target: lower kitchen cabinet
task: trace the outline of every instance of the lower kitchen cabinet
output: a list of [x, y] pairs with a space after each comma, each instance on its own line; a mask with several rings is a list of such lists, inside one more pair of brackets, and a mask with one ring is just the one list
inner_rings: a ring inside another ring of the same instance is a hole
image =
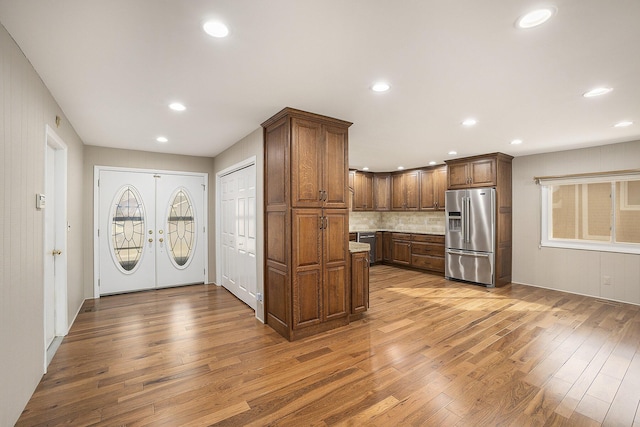
[[348, 304], [348, 247], [347, 243], [348, 225], [348, 211], [343, 209], [305, 209], [293, 209], [292, 222], [292, 263], [293, 269], [292, 273], [293, 283], [291, 289], [292, 311], [292, 326], [287, 338], [291, 340], [348, 324], [349, 309]]
[[405, 233], [383, 232], [382, 236], [383, 262], [393, 265], [410, 267], [439, 274], [444, 274], [444, 236], [440, 235]]
[[444, 274], [444, 236], [424, 235], [412, 234], [411, 253], [411, 263], [412, 267], [436, 272]]
[[376, 232], [375, 249], [375, 257], [373, 261], [373, 263], [383, 262], [383, 233], [381, 232]]
[[388, 232], [383, 232], [382, 235], [383, 248], [382, 250], [383, 262], [391, 262], [392, 260], [392, 234], [394, 233]]
[[391, 239], [392, 249], [391, 247], [392, 259], [392, 263], [403, 265], [411, 265], [411, 235], [403, 233], [392, 233]]
[[369, 252], [356, 252], [351, 254], [351, 297], [350, 318], [351, 320], [359, 318], [369, 307]]

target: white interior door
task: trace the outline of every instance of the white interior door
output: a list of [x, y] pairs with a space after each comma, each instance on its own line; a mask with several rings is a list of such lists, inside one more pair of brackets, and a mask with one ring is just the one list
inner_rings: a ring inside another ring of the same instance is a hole
[[44, 187], [45, 205], [41, 207], [44, 219], [43, 238], [44, 251], [43, 262], [44, 281], [43, 286], [43, 308], [45, 349], [44, 360], [44, 371], [46, 372], [48, 364], [56, 351], [56, 338], [66, 335], [68, 331], [67, 302], [67, 235], [69, 228], [67, 221], [67, 147], [63, 140], [57, 135], [53, 129], [47, 126], [46, 130]]
[[147, 171], [99, 170], [98, 195], [99, 225], [98, 236], [99, 264], [98, 269], [99, 291], [101, 295], [189, 284], [204, 283], [206, 276], [205, 257], [207, 240], [205, 211], [206, 175], [184, 175], [169, 173], [154, 173]]
[[256, 244], [256, 168], [254, 164], [221, 177], [222, 237], [222, 285], [244, 302], [255, 310], [257, 306], [256, 295], [257, 283]]
[[156, 206], [157, 252], [157, 286], [162, 287], [188, 284], [203, 283], [205, 275], [205, 266], [203, 246], [207, 244], [205, 240], [206, 231], [205, 227], [204, 208], [205, 181], [203, 176], [192, 176], [163, 174], [156, 177], [157, 192]]
[[48, 348], [55, 338], [55, 262], [57, 250], [56, 245], [55, 226], [56, 222], [55, 213], [55, 150], [51, 147], [47, 145], [46, 156], [46, 169], [45, 186], [46, 206], [44, 210], [45, 226], [44, 285], [44, 311], [45, 333], [45, 347]]

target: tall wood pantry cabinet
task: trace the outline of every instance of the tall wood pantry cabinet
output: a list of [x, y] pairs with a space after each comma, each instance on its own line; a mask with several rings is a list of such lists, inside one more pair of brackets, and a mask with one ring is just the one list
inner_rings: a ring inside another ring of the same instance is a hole
[[289, 108], [285, 108], [262, 124], [264, 135], [265, 266], [264, 271], [266, 323], [290, 341], [348, 324], [350, 308], [349, 287], [348, 214], [348, 134], [349, 122]]

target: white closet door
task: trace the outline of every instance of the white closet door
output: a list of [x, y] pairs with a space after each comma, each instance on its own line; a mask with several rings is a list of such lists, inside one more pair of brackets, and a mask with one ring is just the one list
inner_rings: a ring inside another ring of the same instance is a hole
[[99, 234], [98, 238], [99, 254], [99, 283], [101, 295], [156, 288], [155, 262], [155, 180], [152, 174], [146, 173], [111, 171], [100, 171], [99, 182]]
[[257, 267], [256, 258], [256, 169], [255, 164], [221, 177], [222, 239], [222, 259], [221, 284], [249, 306], [255, 310], [257, 306], [256, 297], [257, 282], [256, 271]]
[[222, 281], [221, 285], [237, 296], [238, 291], [236, 282], [238, 269], [236, 251], [236, 239], [237, 235], [235, 222], [236, 214], [237, 185], [236, 181], [237, 177], [236, 173], [222, 176], [220, 181], [221, 199], [221, 238], [221, 257], [222, 261], [221, 270], [221, 275]]
[[157, 237], [157, 287], [163, 287], [188, 284], [204, 283], [205, 273], [204, 246], [206, 245], [204, 224], [207, 220], [203, 217], [204, 207], [204, 178], [200, 176], [194, 176], [163, 174], [157, 177], [156, 221]]

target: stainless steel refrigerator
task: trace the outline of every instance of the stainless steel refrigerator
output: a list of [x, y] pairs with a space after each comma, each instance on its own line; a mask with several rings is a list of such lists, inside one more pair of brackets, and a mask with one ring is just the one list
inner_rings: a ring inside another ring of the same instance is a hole
[[446, 206], [445, 259], [445, 278], [450, 279], [457, 279], [476, 283], [491, 287], [495, 286], [494, 262], [495, 234], [495, 220], [496, 190], [492, 188], [478, 188], [463, 190], [452, 190], [446, 191]]

